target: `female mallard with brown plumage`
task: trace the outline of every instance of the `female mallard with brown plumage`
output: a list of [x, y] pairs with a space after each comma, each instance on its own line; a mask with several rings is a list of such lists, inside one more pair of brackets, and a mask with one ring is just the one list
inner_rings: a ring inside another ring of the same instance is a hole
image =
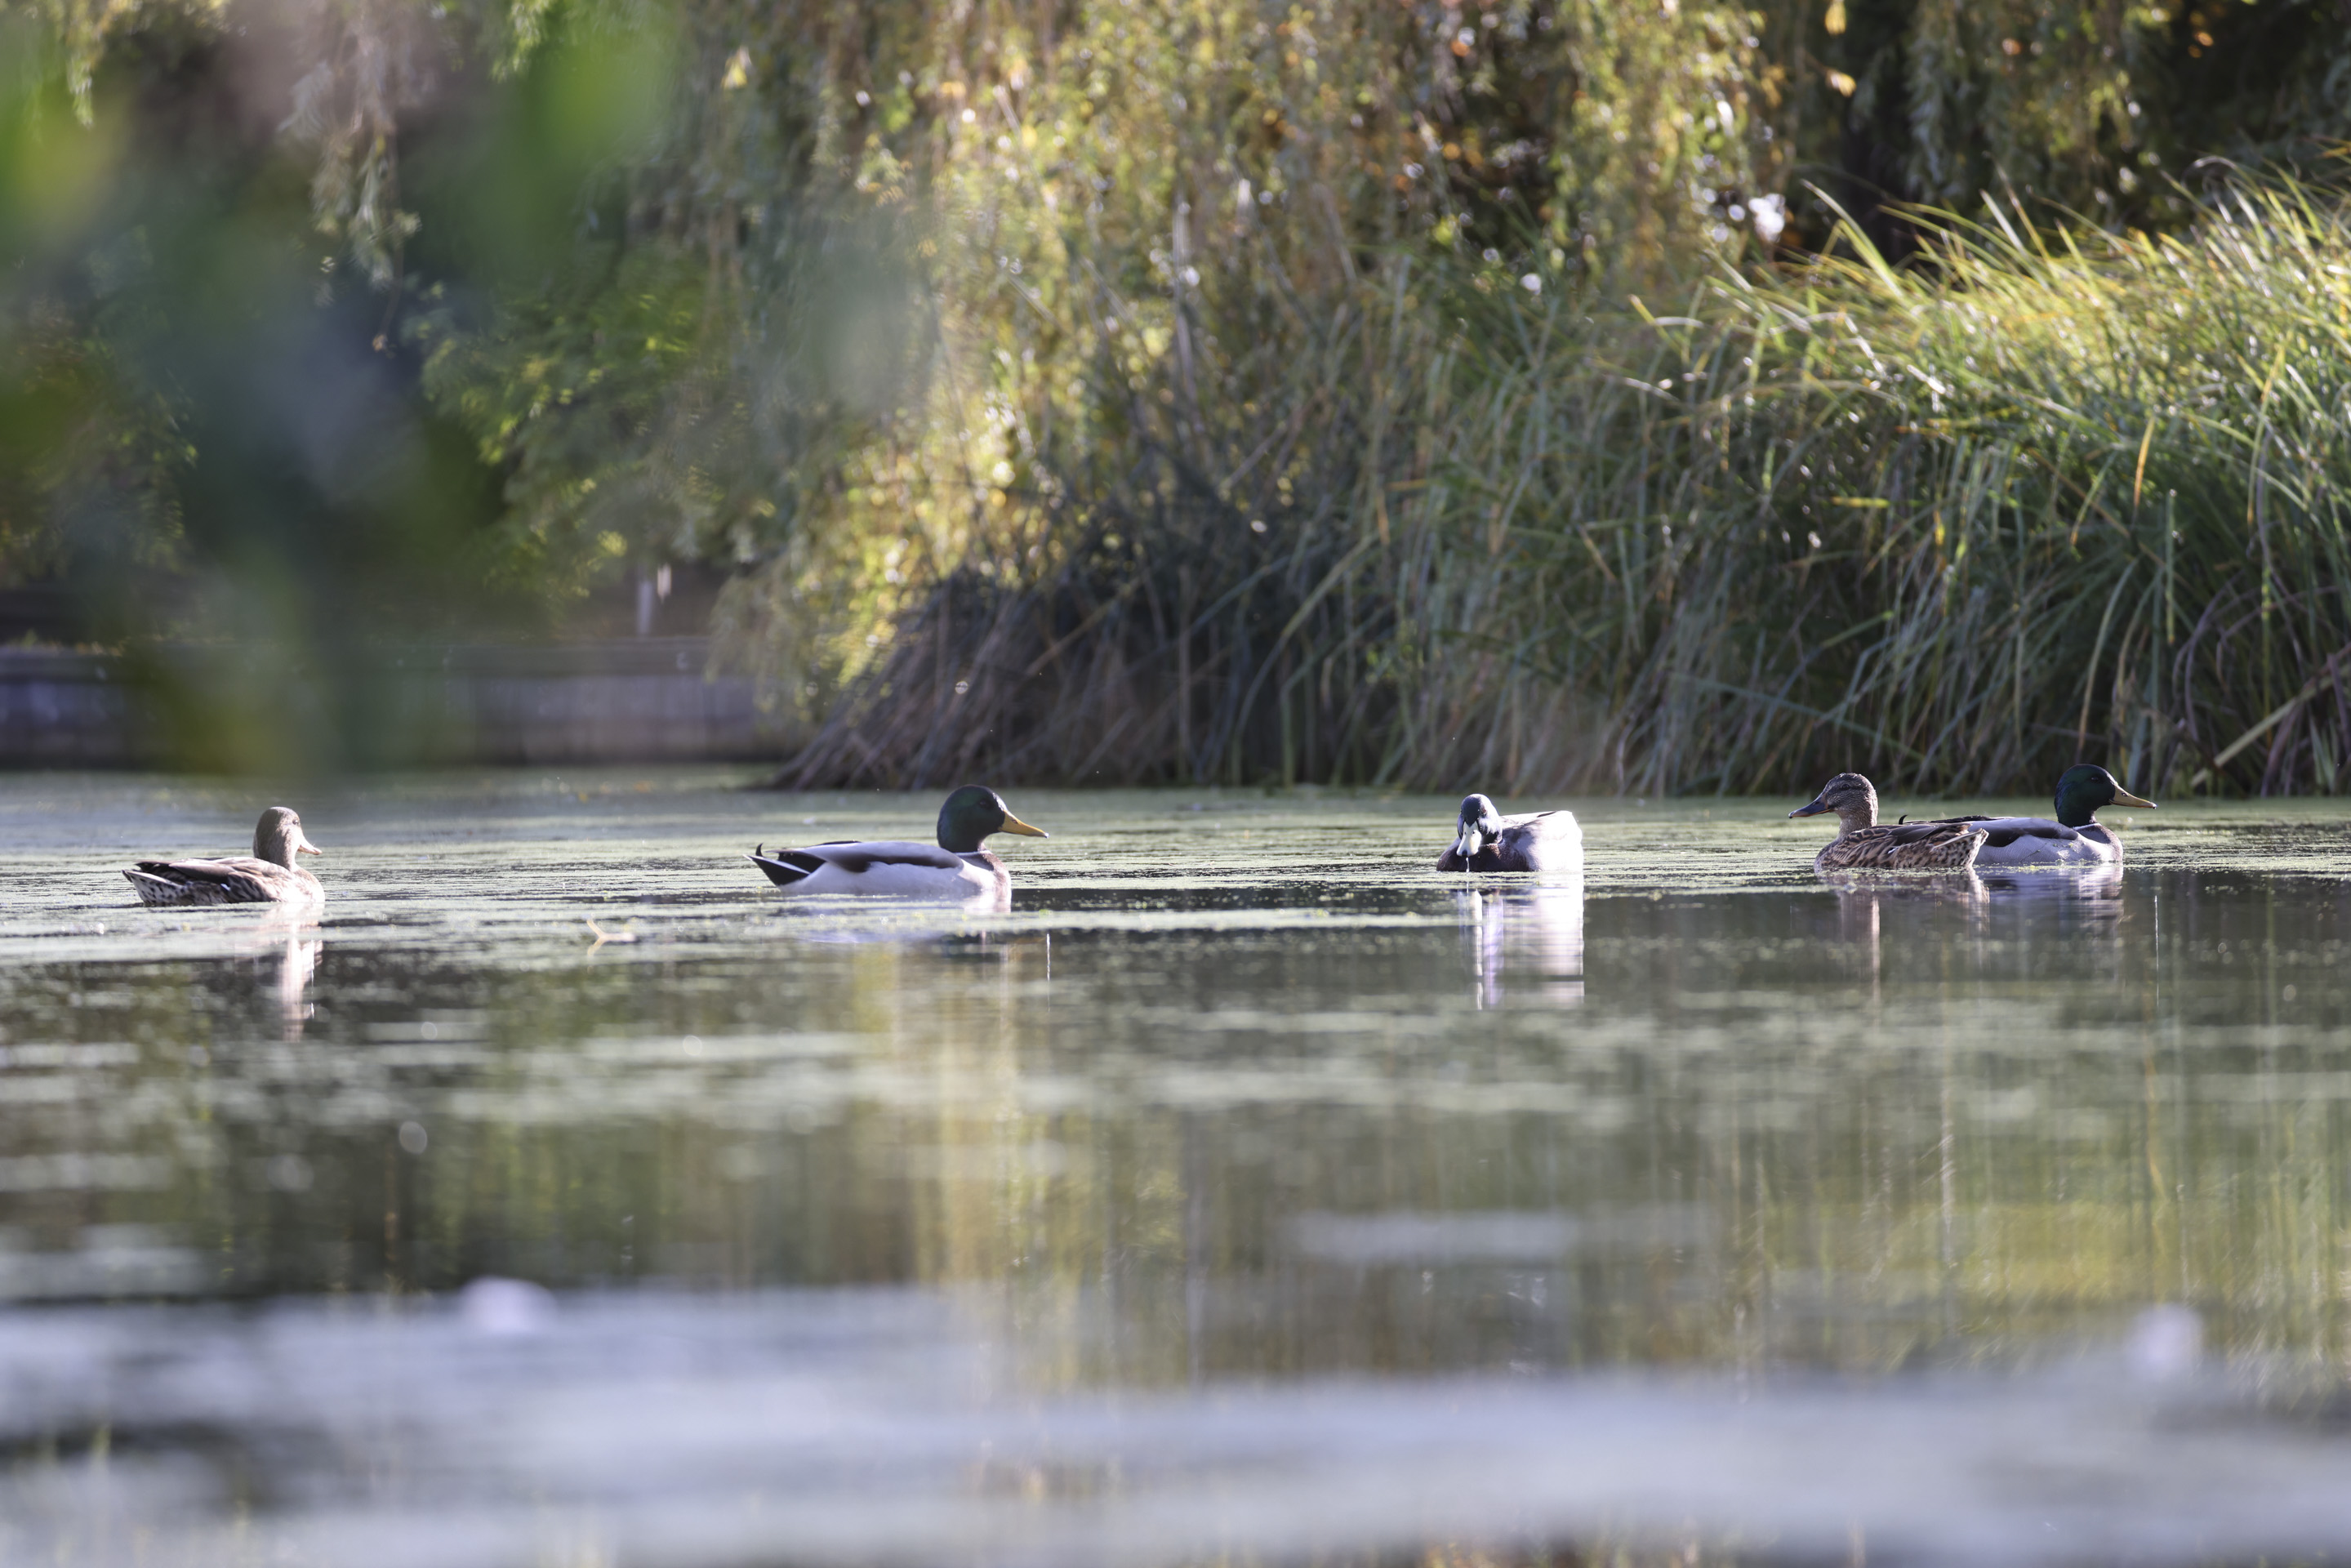
[[143, 861], [123, 873], [146, 905], [213, 905], [257, 903], [314, 903], [323, 901], [323, 889], [314, 875], [294, 863], [297, 853], [323, 854], [306, 838], [298, 814], [290, 809], [277, 805], [263, 811], [256, 827], [253, 855], [174, 861]]
[[1789, 813], [1792, 818], [1834, 812], [1840, 820], [1840, 834], [1819, 852], [1814, 863], [1819, 871], [1971, 871], [1986, 836], [1980, 827], [1965, 822], [1929, 822], [1881, 825], [1876, 822], [1877, 800], [1871, 781], [1858, 773], [1845, 772], [1831, 779], [1813, 801]]

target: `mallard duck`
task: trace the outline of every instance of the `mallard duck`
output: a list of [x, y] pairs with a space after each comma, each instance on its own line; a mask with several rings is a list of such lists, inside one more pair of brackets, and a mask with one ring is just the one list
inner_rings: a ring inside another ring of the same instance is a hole
[[835, 841], [767, 854], [762, 844], [748, 857], [778, 886], [796, 893], [867, 894], [909, 898], [965, 900], [981, 896], [1008, 901], [1009, 875], [1000, 860], [981, 846], [984, 840], [998, 831], [1046, 839], [1050, 834], [1016, 818], [992, 789], [970, 785], [955, 790], [940, 808], [935, 847], [908, 841]]
[[306, 839], [298, 815], [290, 809], [275, 805], [262, 812], [256, 830], [253, 855], [175, 861], [143, 861], [123, 873], [147, 905], [211, 905], [259, 903], [307, 903], [322, 901], [324, 891], [315, 876], [294, 862], [297, 853], [324, 854]]
[[1986, 833], [1986, 841], [1977, 861], [1980, 866], [2120, 865], [2124, 852], [2119, 839], [2094, 817], [2097, 810], [2111, 805], [2154, 810], [2157, 804], [2130, 794], [2103, 768], [2081, 763], [2067, 769], [2059, 779], [2055, 795], [2055, 821], [2023, 817], [1996, 818], [1970, 816], [1939, 820], [1944, 822], [1974, 824]]
[[1452, 847], [1436, 858], [1438, 871], [1562, 871], [1583, 853], [1583, 830], [1576, 826], [1573, 811], [1530, 811], [1517, 817], [1504, 817], [1484, 795], [1471, 795], [1462, 799], [1460, 821], [1455, 824]]
[[1819, 852], [1814, 863], [1819, 871], [1971, 871], [1986, 837], [1980, 828], [1952, 821], [1882, 825], [1876, 823], [1877, 801], [1871, 781], [1858, 773], [1845, 772], [1831, 778], [1813, 801], [1788, 813], [1792, 818], [1835, 812], [1841, 824], [1839, 835]]

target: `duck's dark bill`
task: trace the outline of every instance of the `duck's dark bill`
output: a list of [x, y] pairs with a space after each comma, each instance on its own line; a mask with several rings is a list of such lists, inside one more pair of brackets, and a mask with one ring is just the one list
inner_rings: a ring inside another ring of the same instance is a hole
[[1790, 812], [1790, 818], [1804, 817], [1822, 813], [1830, 810], [1823, 801], [1816, 798], [1811, 802]]

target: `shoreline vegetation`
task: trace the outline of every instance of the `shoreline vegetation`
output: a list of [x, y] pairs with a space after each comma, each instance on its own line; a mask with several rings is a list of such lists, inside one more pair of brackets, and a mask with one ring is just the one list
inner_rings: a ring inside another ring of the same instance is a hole
[[1513, 793], [1785, 790], [1841, 767], [1860, 767], [1910, 792], [2027, 792], [2088, 755], [2157, 793], [2337, 791], [2351, 753], [2346, 497], [2351, 476], [2351, 222], [2339, 192], [2246, 178], [2202, 198], [2183, 234], [2153, 236], [2044, 227], [2005, 203], [1983, 224], [1914, 212], [1921, 253], [1898, 268], [1847, 225], [1825, 259], [1769, 272], [1725, 267], [1667, 309], [1597, 318], [1479, 268], [1403, 268], [1296, 325], [1288, 378], [1238, 463], [1300, 476], [1279, 495], [1186, 461], [1172, 430], [1159, 488], [1093, 508], [1075, 547], [1043, 572], [967, 562], [920, 598], [778, 783], [934, 783], [963, 775], [1092, 781], [1337, 781], [1444, 789], [1469, 778]]
[[[2118, 7], [2080, 0], [1711, 0], [980, 5], [203, 0], [108, 10], [0, 3], [19, 60], [0, 102], [0, 582], [69, 589], [94, 642], [274, 647], [287, 668], [357, 669], [359, 648], [455, 634], [556, 634], [590, 590], [650, 596], [675, 565], [727, 576], [712, 617], [718, 671], [752, 677], [790, 749], [778, 787], [1197, 781], [1659, 794], [1803, 790], [1848, 768], [1909, 793], [2035, 793], [2077, 759], [2152, 794], [2336, 792], [2351, 758], [2343, 485], [2351, 464], [2351, 207], [2329, 150], [2351, 136], [2351, 47], [2314, 0]], [[268, 737], [225, 767], [346, 766], [373, 755], [360, 696], [297, 731], [225, 713], [272, 698], [188, 690], [187, 732]]]

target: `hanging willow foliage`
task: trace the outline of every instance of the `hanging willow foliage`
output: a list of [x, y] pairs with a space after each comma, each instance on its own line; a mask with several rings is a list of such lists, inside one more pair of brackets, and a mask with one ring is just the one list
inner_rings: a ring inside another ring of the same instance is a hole
[[2336, 195], [2275, 183], [2229, 189], [2184, 236], [2082, 242], [2008, 212], [1985, 227], [1918, 212], [1935, 266], [1898, 272], [1855, 234], [1850, 254], [1767, 282], [1725, 276], [1650, 322], [1598, 322], [1479, 272], [1416, 285], [1446, 297], [1451, 332], [1415, 331], [1424, 315], [1368, 293], [1281, 359], [1287, 391], [1267, 412], [1268, 453], [1337, 499], [1257, 533], [1236, 511], [1180, 486], [1089, 514], [1089, 549], [1021, 582], [964, 572], [935, 587], [786, 779], [937, 781], [965, 773], [1117, 779], [1328, 779], [1431, 786], [1473, 776], [1515, 789], [1781, 790], [1848, 766], [1922, 792], [2032, 788], [2084, 755], [2161, 791], [2338, 789], [2351, 748], [2351, 537], [2343, 496], [2351, 493], [2351, 217]]
[[[933, 5], [599, 0], [451, 6], [405, 0], [89, 7], [7, 0], [0, 24], [29, 39], [0, 179], [0, 225], [16, 246], [1, 393], [58, 437], [0, 444], [0, 547], [16, 575], [126, 558], [230, 582], [262, 559], [453, 606], [433, 572], [557, 604], [615, 571], [696, 558], [730, 566], [721, 645], [804, 726], [792, 779], [927, 782], [981, 768], [1003, 777], [1451, 779], [1663, 789], [1776, 787], [1848, 755], [1914, 781], [2034, 784], [2060, 753], [2101, 743], [2216, 787], [2334, 786], [2314, 720], [2324, 621], [2281, 630], [2327, 578], [2256, 594], [2261, 660], [2227, 609], [2244, 575], [2198, 578], [2191, 658], [2127, 702], [2075, 666], [2153, 658], [2144, 552], [2101, 555], [2066, 507], [2113, 507], [2115, 442], [2129, 444], [2139, 498], [2179, 440], [2157, 371], [2205, 319], [2254, 310], [2244, 279], [2191, 268], [2198, 322], [2163, 322], [2162, 246], [2287, 245], [2294, 267], [2335, 265], [2334, 207], [2291, 183], [2218, 196], [2189, 168], [2202, 153], [2307, 162], [2351, 103], [2351, 52], [2316, 0], [2177, 6], [2040, 0], [1724, 0]], [[206, 232], [194, 190], [269, 267], [201, 275], [222, 318], [279, 324], [241, 341], [349, 339], [371, 399], [397, 395], [437, 478], [401, 486], [332, 470], [381, 457], [348, 443], [286, 457], [233, 417], [253, 380], [184, 373], [227, 338], [186, 319]], [[2244, 480], [2264, 549], [2321, 524], [2280, 502], [2273, 423], [2233, 404], [2207, 422], [2258, 454]], [[2046, 321], [2113, 336], [2126, 296], [2149, 312], [2105, 361], [2057, 354]], [[231, 102], [237, 137], [158, 135], [158, 104]], [[2236, 504], [2209, 479], [2164, 485], [2190, 522]], [[1980, 337], [1917, 325], [2027, 293]], [[454, 432], [496, 494], [478, 511], [447, 461]], [[2031, 432], [2047, 402], [2099, 411], [2053, 444]], [[88, 152], [87, 201], [32, 174]], [[1979, 233], [1905, 202], [1978, 214], [1989, 194], [2011, 227]], [[296, 462], [310, 491], [243, 505]], [[389, 573], [319, 545], [360, 530]], [[2037, 381], [1981, 371], [2035, 344]], [[2166, 569], [2168, 637], [2183, 614], [2178, 547]], [[1912, 370], [1855, 377], [1853, 343]], [[2083, 597], [2113, 608], [2074, 649]]]

